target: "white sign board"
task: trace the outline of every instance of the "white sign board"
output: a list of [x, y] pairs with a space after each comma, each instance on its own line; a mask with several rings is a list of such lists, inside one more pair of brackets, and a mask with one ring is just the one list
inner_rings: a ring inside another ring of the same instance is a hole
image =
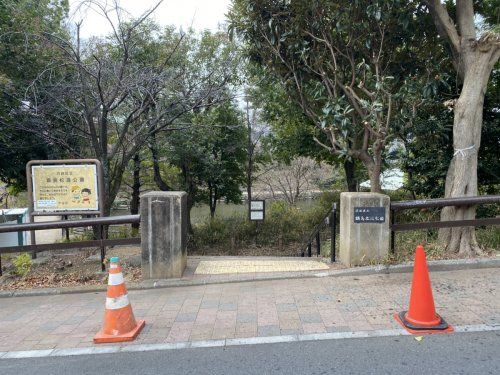
[[250, 203], [250, 220], [253, 221], [263, 221], [265, 217], [265, 201], [263, 200], [252, 200]]
[[263, 211], [264, 209], [264, 201], [251, 201], [251, 210], [258, 210]]
[[264, 212], [262, 211], [251, 211], [250, 214], [250, 219], [253, 220], [264, 220]]

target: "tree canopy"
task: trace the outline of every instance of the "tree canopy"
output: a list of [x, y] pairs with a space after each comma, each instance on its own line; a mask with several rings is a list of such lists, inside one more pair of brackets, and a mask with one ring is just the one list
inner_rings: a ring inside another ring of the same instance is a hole
[[265, 76], [270, 76], [316, 128], [315, 134], [311, 134], [316, 143], [337, 157], [356, 159], [363, 163], [370, 177], [373, 191], [380, 191], [380, 177], [386, 147], [394, 136], [393, 127], [394, 119], [401, 107], [405, 105], [404, 95], [407, 76], [417, 73], [421, 66], [412, 60], [414, 53], [425, 39], [425, 31], [416, 37], [415, 32], [422, 30], [422, 22], [415, 15], [423, 12], [412, 2], [395, 0], [382, 2], [362, 1], [327, 1], [287, 2], [235, 0], [229, 16], [231, 30], [242, 40], [250, 61], [261, 67]]
[[65, 155], [63, 147], [57, 142], [46, 142], [43, 134], [27, 132], [20, 129], [35, 127], [43, 120], [31, 110], [33, 92], [35, 88], [31, 84], [60, 52], [55, 47], [45, 42], [42, 36], [49, 33], [62, 38], [66, 37], [67, 33], [63, 24], [68, 11], [68, 2], [56, 0], [18, 0], [18, 1], [0, 1], [0, 88], [1, 92], [0, 103], [0, 179], [18, 191], [25, 188], [25, 165], [29, 160], [55, 158]]

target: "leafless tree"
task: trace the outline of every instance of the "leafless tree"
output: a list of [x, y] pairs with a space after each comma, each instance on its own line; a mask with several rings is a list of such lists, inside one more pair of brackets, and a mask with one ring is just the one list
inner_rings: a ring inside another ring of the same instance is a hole
[[321, 168], [319, 164], [312, 159], [304, 157], [297, 157], [292, 160], [289, 165], [278, 163], [273, 163], [272, 167], [263, 174], [259, 176], [259, 181], [267, 187], [271, 193], [274, 199], [285, 199], [288, 203], [292, 205], [296, 204], [299, 199], [303, 197], [304, 193], [310, 190], [314, 185], [314, 180]]
[[191, 36], [170, 28], [160, 29], [148, 19], [162, 1], [136, 19], [132, 19], [114, 2], [94, 0], [82, 2], [102, 15], [113, 31], [105, 38], [82, 39], [80, 33], [82, 22], [76, 23], [76, 34], [74, 38], [64, 38], [49, 34], [41, 35], [49, 43], [55, 46], [62, 52], [41, 74], [31, 87], [33, 110], [48, 119], [38, 128], [27, 130], [42, 132], [49, 138], [62, 142], [69, 137], [79, 139], [82, 147], [74, 152], [100, 159], [104, 169], [104, 210], [108, 215], [114, 199], [120, 189], [123, 173], [133, 158], [157, 133], [176, 129], [173, 123], [187, 113], [205, 106], [208, 98], [214, 103], [227, 84], [224, 70], [211, 70], [207, 65], [193, 73], [190, 69], [189, 50], [195, 40]]

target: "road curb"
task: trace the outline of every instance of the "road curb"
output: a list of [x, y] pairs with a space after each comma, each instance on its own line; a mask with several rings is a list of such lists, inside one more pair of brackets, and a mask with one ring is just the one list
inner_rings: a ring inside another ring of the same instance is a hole
[[[60, 357], [88, 355], [124, 353], [155, 351], [218, 347], [226, 348], [234, 346], [260, 345], [265, 344], [288, 343], [311, 341], [335, 340], [384, 337], [411, 336], [405, 329], [388, 329], [386, 330], [358, 331], [343, 331], [327, 333], [306, 334], [302, 334], [275, 336], [267, 336], [216, 340], [194, 341], [189, 341], [174, 343], [161, 343], [141, 344], [102, 346], [101, 347], [95, 346], [79, 348], [30, 350], [16, 351], [0, 352], [0, 359], [4, 360], [13, 359], [17, 359], [51, 357]], [[471, 325], [455, 326], [456, 333], [466, 333], [500, 331], [500, 326], [494, 326], [486, 324], [480, 324], [476, 325]]]
[[[428, 261], [427, 263], [430, 271], [436, 272], [441, 271], [452, 271], [473, 269], [494, 268], [500, 267], [500, 258], [477, 258], [475, 259], [462, 259], [440, 260]], [[408, 263], [393, 265], [381, 265], [360, 267], [331, 271], [325, 276], [364, 276], [376, 274], [407, 273], [411, 273], [413, 270], [413, 262], [406, 262]]]
[[[257, 279], [221, 280], [186, 280], [176, 279], [150, 280], [137, 284], [127, 284], [127, 289], [131, 291], [164, 288], [194, 286], [217, 284], [240, 283], [248, 282], [282, 280], [285, 279], [299, 279], [327, 277], [366, 276], [379, 274], [404, 273], [410, 273], [413, 269], [413, 262], [409, 262], [404, 264], [367, 266], [313, 273], [310, 272], [304, 273], [278, 275], [274, 274], [267, 277], [261, 277]], [[428, 261], [429, 270], [432, 272], [443, 271], [453, 271], [474, 269], [495, 268], [500, 268], [500, 258], [477, 258], [475, 259], [461, 259]], [[106, 291], [107, 285], [93, 285], [91, 286], [65, 287], [63, 288], [46, 288], [22, 290], [4, 291], [0, 291], [0, 298], [38, 296], [45, 296], [65, 294], [86, 293], [96, 293]]]

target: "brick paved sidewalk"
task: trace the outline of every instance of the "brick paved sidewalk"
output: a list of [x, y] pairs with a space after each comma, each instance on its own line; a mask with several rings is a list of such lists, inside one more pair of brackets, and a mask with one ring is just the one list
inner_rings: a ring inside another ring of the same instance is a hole
[[[260, 281], [135, 291], [129, 293], [136, 317], [146, 319], [146, 327], [134, 344], [195, 341], [202, 340], [330, 332], [379, 330], [399, 328], [392, 318], [392, 313], [407, 307], [412, 274], [391, 274], [353, 277], [330, 277], [286, 280]], [[0, 351], [85, 347], [95, 346], [91, 340], [102, 324], [105, 297], [105, 293], [84, 293], [80, 294], [8, 298], [0, 299]], [[466, 325], [479, 324], [500, 325], [500, 273], [498, 269], [482, 269], [431, 273], [437, 310], [451, 325]]]

